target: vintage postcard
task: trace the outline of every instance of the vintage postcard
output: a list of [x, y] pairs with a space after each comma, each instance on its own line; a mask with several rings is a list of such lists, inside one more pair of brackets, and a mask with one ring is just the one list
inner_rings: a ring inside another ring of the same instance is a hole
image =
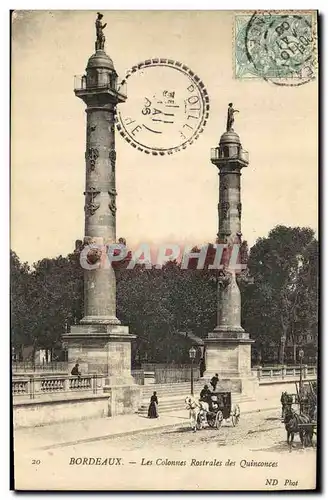
[[11, 13], [11, 362], [14, 490], [191, 491], [277, 491], [314, 490], [318, 487], [317, 470], [318, 352], [318, 267], [319, 263], [318, 202], [318, 13], [314, 11], [105, 11], [18, 10]]

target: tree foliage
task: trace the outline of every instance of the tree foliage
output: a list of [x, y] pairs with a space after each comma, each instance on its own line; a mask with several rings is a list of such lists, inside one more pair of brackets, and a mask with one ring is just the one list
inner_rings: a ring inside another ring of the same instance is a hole
[[[249, 268], [254, 280], [254, 285], [241, 287], [243, 328], [250, 333], [263, 360], [272, 360], [273, 353], [281, 352], [281, 337], [295, 346], [302, 344], [305, 335], [311, 334], [316, 340], [318, 316], [318, 244], [311, 229], [276, 226], [265, 239], [260, 237], [250, 251]], [[216, 325], [217, 273], [206, 270], [197, 270], [194, 264], [183, 270], [177, 261], [167, 262], [160, 270], [155, 266], [135, 265], [133, 269], [126, 269], [131, 256], [123, 264], [115, 266], [117, 281], [117, 315], [123, 324], [128, 325], [131, 333], [138, 336], [133, 350], [142, 359], [159, 362], [188, 361], [188, 346], [178, 332], [190, 332], [204, 338]], [[78, 253], [52, 259], [42, 259], [31, 267], [21, 262], [15, 253], [11, 251], [11, 322], [12, 342], [14, 346], [32, 345], [36, 348], [51, 349], [61, 344], [61, 337], [65, 331], [66, 326], [78, 322], [83, 315], [83, 271], [80, 265]]]
[[11, 326], [12, 344], [18, 352], [23, 346], [33, 346], [34, 351], [39, 348], [46, 349], [52, 349], [61, 346], [61, 337], [65, 331], [65, 325], [81, 318], [81, 310], [83, 283], [82, 278], [83, 274], [74, 254], [64, 257], [60, 256], [54, 259], [44, 259], [34, 264], [32, 269], [26, 264], [21, 264], [16, 254], [11, 251]]
[[318, 268], [318, 243], [315, 239], [313, 230], [309, 228], [290, 228], [283, 226], [276, 226], [269, 234], [267, 238], [260, 238], [252, 248], [250, 253], [249, 266], [255, 281], [254, 286], [244, 290], [243, 316], [245, 328], [251, 333], [257, 344], [259, 354], [267, 358], [268, 351], [275, 352], [275, 358], [282, 357], [282, 351], [283, 345], [293, 344], [294, 350], [294, 362], [296, 354], [296, 347], [303, 344], [303, 335], [311, 330], [317, 336]]
[[32, 330], [31, 325], [28, 320], [30, 313], [30, 305], [29, 296], [30, 292], [29, 288], [31, 271], [27, 263], [21, 263], [15, 252], [11, 251], [10, 254], [10, 269], [11, 275], [10, 288], [11, 310], [11, 337], [13, 345], [17, 347], [25, 343], [32, 344]]

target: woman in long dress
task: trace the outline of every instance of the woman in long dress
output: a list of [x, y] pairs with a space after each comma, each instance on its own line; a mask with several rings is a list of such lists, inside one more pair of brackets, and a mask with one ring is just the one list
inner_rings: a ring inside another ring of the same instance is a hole
[[158, 399], [156, 393], [157, 392], [154, 392], [150, 399], [150, 404], [148, 410], [148, 418], [158, 418]]

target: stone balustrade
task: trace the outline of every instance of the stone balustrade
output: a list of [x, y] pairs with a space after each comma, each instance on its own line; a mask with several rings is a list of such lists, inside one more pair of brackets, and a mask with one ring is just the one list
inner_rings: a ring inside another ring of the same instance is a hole
[[40, 373], [57, 374], [68, 374], [68, 362], [54, 362], [39, 364], [41, 363], [34, 363], [31, 361], [22, 361], [24, 362], [13, 361], [11, 366], [13, 374], [32, 373], [37, 373], [42, 372]]
[[[32, 399], [39, 398], [45, 395], [86, 393], [87, 394], [100, 392], [105, 384], [104, 377], [97, 375], [82, 375], [79, 377], [62, 374], [15, 374], [12, 379], [12, 395], [16, 398], [23, 398]], [[259, 379], [260, 383], [270, 383], [270, 381], [288, 380], [295, 379], [300, 377], [300, 365], [296, 366], [278, 366], [267, 367], [257, 366], [252, 369], [253, 374]], [[156, 383], [154, 371], [137, 370], [132, 372], [136, 385], [147, 385]], [[302, 375], [304, 380], [316, 377], [317, 373], [317, 366], [309, 366], [304, 364], [302, 367]]]
[[94, 374], [77, 376], [57, 375], [46, 375], [34, 374], [32, 375], [24, 375], [12, 377], [12, 396], [17, 397], [24, 396], [31, 399], [41, 397], [46, 394], [61, 394], [68, 393], [72, 394], [77, 392], [79, 393], [83, 392], [96, 394], [98, 390], [103, 388], [104, 382], [104, 377]]
[[29, 381], [24, 379], [16, 379], [12, 381], [12, 393], [13, 395], [17, 395], [28, 394], [29, 392]]
[[[300, 377], [300, 365], [294, 366], [286, 366], [272, 367], [266, 367], [258, 366], [253, 368], [252, 370], [259, 380], [270, 379], [278, 379], [293, 378]], [[303, 379], [310, 377], [316, 377], [317, 373], [317, 367], [304, 364], [302, 366], [302, 373]]]

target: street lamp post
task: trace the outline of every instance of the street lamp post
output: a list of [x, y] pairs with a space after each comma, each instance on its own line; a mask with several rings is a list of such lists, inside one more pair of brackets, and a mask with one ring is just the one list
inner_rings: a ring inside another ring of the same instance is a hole
[[302, 406], [303, 394], [303, 380], [302, 376], [303, 368], [303, 362], [304, 352], [301, 348], [299, 351], [300, 367], [300, 374], [299, 393], [300, 411], [300, 413], [302, 413], [303, 405]]
[[192, 346], [189, 350], [189, 357], [191, 361], [191, 394], [193, 397], [194, 393], [194, 388], [193, 371], [193, 365], [196, 355], [196, 349]]

